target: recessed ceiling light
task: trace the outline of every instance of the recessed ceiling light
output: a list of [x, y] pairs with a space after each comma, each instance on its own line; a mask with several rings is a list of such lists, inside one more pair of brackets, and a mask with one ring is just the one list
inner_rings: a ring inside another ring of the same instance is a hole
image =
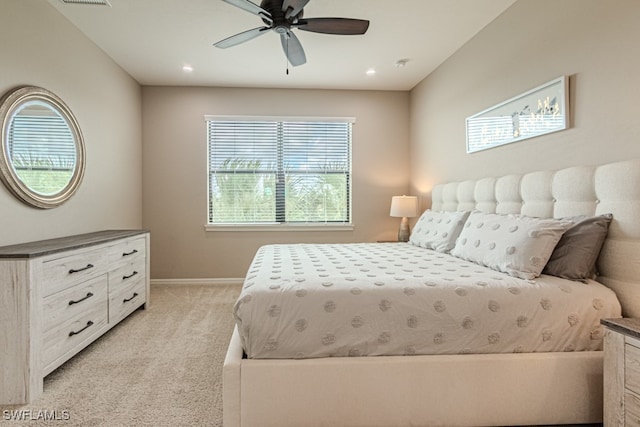
[[374, 68], [370, 68], [366, 71], [366, 75], [371, 76], [375, 75], [376, 74], [376, 70]]
[[182, 68], [183, 71], [188, 73], [193, 72], [193, 67], [189, 65], [184, 65]]

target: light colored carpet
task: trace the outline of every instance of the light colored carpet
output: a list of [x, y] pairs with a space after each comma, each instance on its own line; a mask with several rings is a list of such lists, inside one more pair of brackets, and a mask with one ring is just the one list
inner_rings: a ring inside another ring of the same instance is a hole
[[[240, 291], [240, 285], [192, 286], [152, 286], [150, 309], [137, 311], [54, 372], [45, 378], [43, 397], [30, 404], [22, 406], [0, 407], [0, 425], [110, 426], [222, 426], [222, 366], [233, 328], [232, 305]], [[68, 410], [69, 421], [5, 421], [7, 410], [30, 410], [33, 418], [41, 411], [55, 411], [62, 419]]]

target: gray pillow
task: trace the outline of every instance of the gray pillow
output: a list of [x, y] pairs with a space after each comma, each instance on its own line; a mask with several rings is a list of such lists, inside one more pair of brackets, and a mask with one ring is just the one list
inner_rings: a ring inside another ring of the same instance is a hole
[[573, 280], [584, 280], [593, 278], [595, 274], [595, 264], [608, 232], [609, 225], [613, 217], [610, 213], [593, 217], [582, 216], [569, 218], [575, 224], [565, 232], [556, 246], [543, 271], [546, 274]]

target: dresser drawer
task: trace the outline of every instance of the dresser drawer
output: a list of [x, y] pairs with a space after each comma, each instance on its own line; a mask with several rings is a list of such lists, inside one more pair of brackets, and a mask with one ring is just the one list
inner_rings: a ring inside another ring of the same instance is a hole
[[76, 285], [72, 287], [46, 297], [43, 301], [43, 333], [58, 325], [87, 311], [93, 306], [106, 304], [108, 285], [107, 274], [102, 275]]
[[636, 395], [626, 390], [624, 394], [625, 416], [624, 414], [625, 422], [625, 426], [628, 427], [634, 426], [635, 427], [640, 427], [640, 398]]
[[43, 262], [42, 268], [43, 286], [42, 293], [44, 297], [48, 296], [61, 290], [69, 288], [75, 284], [101, 274], [107, 273], [107, 257], [104, 250], [92, 250], [76, 254], [49, 260]]
[[119, 292], [122, 288], [128, 288], [139, 282], [144, 280], [146, 276], [145, 265], [145, 259], [139, 259], [132, 262], [122, 265], [116, 269], [109, 272], [109, 291], [110, 295], [115, 292]]
[[144, 262], [146, 255], [146, 238], [132, 238], [130, 239], [124, 240], [110, 247], [108, 253], [108, 261], [111, 268], [118, 267], [123, 264], [134, 262], [142, 260]]
[[74, 317], [70, 318], [51, 328], [43, 333], [43, 353], [42, 362], [46, 372], [48, 365], [56, 361], [67, 353], [74, 354], [106, 330], [107, 325], [108, 305], [106, 301], [103, 301], [98, 304], [96, 302]]
[[639, 395], [640, 395], [640, 348], [627, 343], [625, 346], [625, 352], [624, 363], [625, 371], [624, 375], [625, 379], [625, 387], [629, 390]]
[[109, 324], [115, 324], [134, 311], [144, 303], [146, 302], [146, 285], [144, 280], [139, 280], [135, 285], [126, 287], [117, 292], [111, 293], [109, 297]]

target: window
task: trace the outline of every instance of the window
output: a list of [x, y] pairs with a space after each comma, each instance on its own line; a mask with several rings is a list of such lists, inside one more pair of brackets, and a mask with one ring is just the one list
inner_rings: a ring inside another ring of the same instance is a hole
[[208, 140], [208, 225], [347, 225], [351, 223], [351, 140], [353, 119], [317, 118], [292, 119], [227, 117], [207, 116]]
[[56, 112], [47, 109], [39, 104], [33, 104], [13, 116], [11, 124], [8, 130], [9, 134], [7, 147], [8, 155], [12, 162], [12, 166], [20, 180], [29, 188], [41, 195], [54, 195], [66, 186], [71, 180], [77, 160], [75, 139], [65, 119]]

